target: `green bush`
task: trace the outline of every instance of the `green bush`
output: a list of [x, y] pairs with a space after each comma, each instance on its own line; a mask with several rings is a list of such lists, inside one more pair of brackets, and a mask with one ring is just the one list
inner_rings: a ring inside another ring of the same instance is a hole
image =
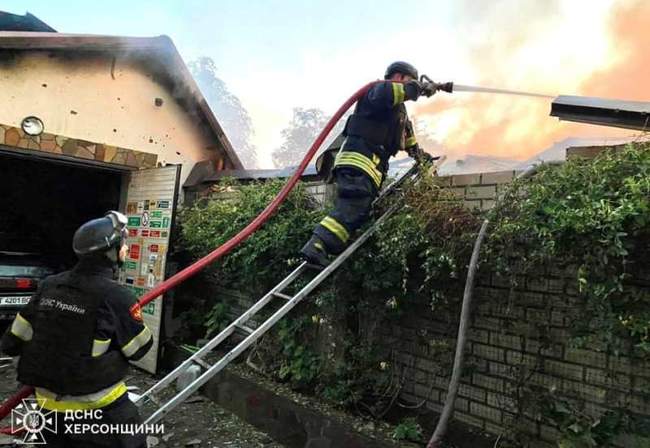
[[320, 358], [310, 347], [308, 343], [303, 337], [311, 324], [311, 320], [304, 316], [293, 319], [284, 318], [277, 325], [277, 334], [283, 357], [278, 372], [278, 376], [281, 380], [288, 381], [296, 388], [301, 388], [310, 386], [316, 378], [320, 370]]
[[393, 432], [393, 438], [396, 440], [404, 440], [408, 441], [419, 442], [423, 441], [422, 429], [415, 418], [411, 417], [407, 417], [402, 420], [396, 427]]
[[[308, 238], [315, 225], [323, 213], [300, 182], [278, 209], [275, 215], [246, 241], [210, 268], [217, 277], [220, 284], [250, 292], [259, 293], [277, 282], [291, 267], [291, 263], [296, 259], [298, 251]], [[195, 258], [202, 257], [231, 238], [262, 212], [283, 187], [284, 181], [276, 180], [263, 183], [259, 182], [240, 185], [233, 181], [226, 181], [220, 184], [221, 190], [228, 192], [227, 196], [218, 194], [181, 211], [180, 217], [181, 227], [181, 243]]]
[[650, 151], [646, 145], [628, 146], [624, 151], [607, 151], [594, 160], [572, 159], [560, 167], [545, 167], [532, 179], [515, 182], [492, 215], [495, 224], [490, 230], [488, 256], [503, 274], [510, 275], [518, 271], [528, 271], [551, 265], [576, 270], [576, 284], [584, 299], [584, 317], [574, 329], [577, 343], [598, 342], [605, 343], [614, 351], [621, 349], [622, 339], [631, 338], [641, 350], [650, 351], [650, 296], [629, 285], [635, 272], [646, 263], [650, 238]]

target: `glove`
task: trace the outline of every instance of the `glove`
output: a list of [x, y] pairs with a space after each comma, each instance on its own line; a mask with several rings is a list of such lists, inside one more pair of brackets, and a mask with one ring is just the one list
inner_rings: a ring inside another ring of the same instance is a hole
[[430, 97], [435, 94], [437, 90], [437, 86], [435, 83], [429, 82], [424, 82], [426, 83], [421, 83], [421, 88], [420, 95], [427, 96], [425, 97]]
[[412, 100], [417, 101], [417, 98], [422, 95], [422, 89], [423, 85], [417, 80], [414, 79], [404, 83], [404, 89], [406, 94], [406, 98]]
[[422, 152], [420, 156], [419, 163], [429, 165], [433, 163], [436, 159], [428, 153], [423, 151]]
[[411, 158], [415, 159], [418, 164], [429, 164], [433, 162], [434, 158], [423, 150], [417, 144], [407, 149], [407, 153]]

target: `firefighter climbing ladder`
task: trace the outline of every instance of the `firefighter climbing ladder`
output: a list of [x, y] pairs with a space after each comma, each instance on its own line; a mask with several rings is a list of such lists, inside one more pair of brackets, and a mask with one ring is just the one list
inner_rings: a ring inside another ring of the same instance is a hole
[[[145, 423], [155, 423], [163, 418], [249, 347], [309, 294], [356, 251], [377, 230], [380, 225], [401, 207], [401, 201], [395, 201], [382, 215], [341, 254], [333, 260], [331, 264], [324, 268], [319, 267], [303, 262], [292, 272], [265, 295], [261, 299], [220, 333], [137, 399], [136, 403], [140, 406], [149, 401], [159, 407], [146, 419]], [[163, 404], [153, 396], [168, 387], [192, 365], [198, 365], [206, 370], [199, 377]], [[211, 365], [203, 359], [213, 350], [237, 331], [247, 336], [215, 363]], [[375, 206], [386, 197], [399, 190], [400, 186], [409, 179], [414, 180], [419, 177], [419, 167], [414, 164], [411, 168], [390, 185], [386, 187], [372, 205]], [[254, 330], [247, 325], [249, 320], [273, 300], [283, 300], [283, 305]], [[284, 293], [295, 280], [310, 271], [319, 273], [298, 292], [292, 296]]]

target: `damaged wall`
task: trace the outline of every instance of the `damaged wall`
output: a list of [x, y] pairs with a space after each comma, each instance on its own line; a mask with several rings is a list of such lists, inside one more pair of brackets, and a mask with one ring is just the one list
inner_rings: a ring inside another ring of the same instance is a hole
[[157, 154], [159, 162], [184, 164], [181, 182], [187, 176], [194, 162], [208, 158], [211, 154], [206, 149], [215, 145], [200, 120], [186, 111], [173, 97], [173, 92], [155, 79], [150, 69], [136, 60], [96, 53], [31, 52], [0, 52], [0, 103], [8, 107], [0, 108], [0, 124], [18, 127], [26, 116], [35, 115], [44, 122], [45, 132]]

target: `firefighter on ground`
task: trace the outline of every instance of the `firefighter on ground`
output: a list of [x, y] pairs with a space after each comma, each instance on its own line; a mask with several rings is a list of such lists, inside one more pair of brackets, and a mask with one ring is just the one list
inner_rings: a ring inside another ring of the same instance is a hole
[[377, 195], [387, 172], [389, 158], [400, 150], [404, 150], [419, 162], [427, 162], [432, 160], [431, 156], [423, 151], [417, 144], [412, 124], [408, 118], [404, 102], [408, 100], [416, 101], [420, 95], [430, 96], [435, 93], [434, 85], [418, 83], [418, 73], [413, 65], [401, 61], [390, 64], [385, 73], [385, 81], [375, 84], [358, 102], [343, 131], [345, 138], [342, 147], [335, 160], [332, 173], [337, 187], [334, 210], [317, 225], [311, 238], [301, 250], [301, 255], [310, 263], [325, 267], [329, 262], [329, 255], [338, 255], [345, 249], [352, 234], [368, 220], [372, 202]]
[[43, 430], [42, 434], [50, 447], [122, 447], [145, 448], [145, 434], [64, 434], [64, 419], [67, 411], [90, 411], [76, 415], [93, 415], [94, 420], [81, 422], [82, 424], [137, 425], [141, 423], [136, 405], [129, 400], [124, 380], [130, 361], [142, 358], [152, 346], [152, 334], [143, 322], [139, 307], [130, 291], [115, 281], [118, 266], [125, 260], [128, 250], [126, 243], [126, 217], [118, 212], [111, 211], [101, 218], [92, 220], [81, 226], [74, 235], [73, 248], [79, 260], [72, 270], [45, 278], [30, 301], [19, 313], [3, 337], [1, 347], [9, 356], [18, 356], [18, 381], [35, 388], [36, 398], [45, 410], [56, 411], [57, 434]]

